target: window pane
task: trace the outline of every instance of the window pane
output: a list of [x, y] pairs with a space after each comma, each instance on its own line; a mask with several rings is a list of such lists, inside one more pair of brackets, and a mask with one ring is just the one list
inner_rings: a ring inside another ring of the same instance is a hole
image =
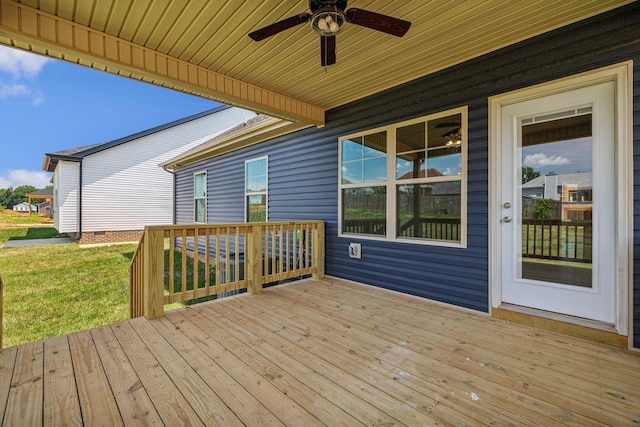
[[357, 138], [348, 139], [342, 141], [342, 145], [341, 149], [342, 155], [342, 162], [346, 162], [356, 160], [362, 160], [362, 136]]
[[386, 202], [386, 186], [377, 186], [352, 189], [343, 189], [342, 193], [343, 207], [343, 211], [342, 232], [347, 233], [377, 235], [386, 235], [386, 219], [387, 215]]
[[452, 145], [451, 147], [441, 148], [428, 151], [427, 167], [429, 171], [429, 176], [446, 176], [459, 175], [462, 169], [461, 160], [462, 162], [461, 149], [461, 145]]
[[374, 158], [386, 158], [387, 148], [386, 141], [387, 143], [386, 132], [380, 132], [364, 136], [364, 141], [363, 158], [367, 159]]
[[397, 186], [397, 237], [419, 238], [435, 240], [460, 241], [461, 209], [461, 181], [456, 181], [428, 184], [402, 185]]
[[386, 181], [386, 158], [379, 158], [377, 159], [368, 159], [364, 161], [364, 182], [377, 182]]
[[251, 195], [247, 197], [247, 222], [266, 222], [266, 195]]
[[197, 199], [195, 199], [195, 222], [201, 223], [205, 223], [206, 221], [206, 203], [205, 199], [201, 198]]
[[461, 122], [462, 118], [461, 114], [456, 114], [454, 115], [448, 116], [429, 121], [427, 126], [428, 128], [428, 140], [427, 147], [429, 148], [454, 145], [461, 145]]
[[351, 184], [362, 183], [363, 181], [362, 160], [357, 161], [349, 162], [342, 164], [342, 184]]
[[255, 160], [257, 161], [246, 162], [246, 192], [262, 192], [267, 190], [267, 180], [266, 159]]
[[262, 192], [266, 191], [266, 176], [255, 176], [249, 177], [248, 175], [246, 185], [246, 192]]
[[396, 147], [397, 152], [400, 153], [426, 149], [425, 148], [426, 141], [425, 134], [425, 125], [424, 121], [419, 123], [398, 128], [396, 135], [397, 142]]
[[400, 154], [396, 155], [396, 178], [399, 179], [425, 178], [425, 150], [419, 152]]
[[206, 174], [204, 173], [200, 173], [195, 175], [194, 176], [194, 197], [204, 197], [206, 192]]

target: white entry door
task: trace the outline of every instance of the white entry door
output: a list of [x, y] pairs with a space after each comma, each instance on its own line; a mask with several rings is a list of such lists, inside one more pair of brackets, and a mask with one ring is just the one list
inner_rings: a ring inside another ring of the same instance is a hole
[[500, 176], [500, 266], [501, 298], [503, 303], [588, 319], [612, 325], [616, 323], [616, 155], [616, 121], [615, 82], [609, 81], [507, 105], [501, 109]]

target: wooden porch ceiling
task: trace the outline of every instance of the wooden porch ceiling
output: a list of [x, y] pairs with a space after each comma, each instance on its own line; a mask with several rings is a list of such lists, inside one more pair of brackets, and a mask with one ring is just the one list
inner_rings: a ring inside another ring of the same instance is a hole
[[2, 425], [182, 425], [385, 425], [635, 425], [640, 423], [640, 355], [606, 345], [497, 320], [484, 315], [438, 305], [425, 300], [339, 280], [309, 280], [267, 289], [260, 295], [242, 295], [180, 309], [152, 322], [143, 318], [0, 351], [0, 419]]
[[293, 121], [314, 125], [323, 125], [325, 111], [531, 37], [629, 3], [634, 0], [532, 0], [528, 1], [480, 0], [417, 1], [407, 0], [351, 0], [348, 7], [361, 8], [408, 20], [414, 24], [402, 39], [350, 24], [338, 36], [337, 64], [324, 69], [320, 65], [318, 38], [307, 25], [301, 25], [258, 43], [251, 40], [246, 34], [270, 23], [308, 11], [307, 0], [279, 1], [219, 0], [215, 1], [151, 0], [0, 0], [0, 43], [197, 95]]

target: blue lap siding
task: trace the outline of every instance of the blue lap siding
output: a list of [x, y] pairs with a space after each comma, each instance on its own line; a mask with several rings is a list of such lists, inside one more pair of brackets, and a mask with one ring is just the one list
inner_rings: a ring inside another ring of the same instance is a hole
[[[176, 173], [176, 223], [193, 223], [193, 173], [206, 170], [208, 182], [208, 223], [244, 221], [243, 185], [245, 160], [265, 155], [269, 157], [269, 221], [321, 219], [326, 221], [326, 274], [349, 279], [486, 312], [489, 308], [488, 199], [489, 190], [488, 151], [488, 97], [627, 60], [634, 60], [634, 100], [633, 104], [634, 138], [634, 299], [633, 303], [635, 344], [640, 345], [640, 186], [640, 36], [640, 6], [637, 2], [619, 9], [519, 43], [327, 112], [325, 128], [305, 130], [181, 168]], [[442, 111], [468, 105], [468, 220], [467, 248], [451, 248], [342, 238], [338, 238], [338, 140], [340, 136]], [[362, 260], [349, 259], [347, 249], [349, 242], [362, 242]]]

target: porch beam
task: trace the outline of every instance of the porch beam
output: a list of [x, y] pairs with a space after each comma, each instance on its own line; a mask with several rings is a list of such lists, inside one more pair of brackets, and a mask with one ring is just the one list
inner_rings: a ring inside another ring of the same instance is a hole
[[64, 60], [191, 94], [288, 120], [319, 126], [324, 126], [325, 115], [323, 109], [292, 98], [224, 75], [116, 37], [41, 11], [10, 0], [0, 0], [0, 43]]

